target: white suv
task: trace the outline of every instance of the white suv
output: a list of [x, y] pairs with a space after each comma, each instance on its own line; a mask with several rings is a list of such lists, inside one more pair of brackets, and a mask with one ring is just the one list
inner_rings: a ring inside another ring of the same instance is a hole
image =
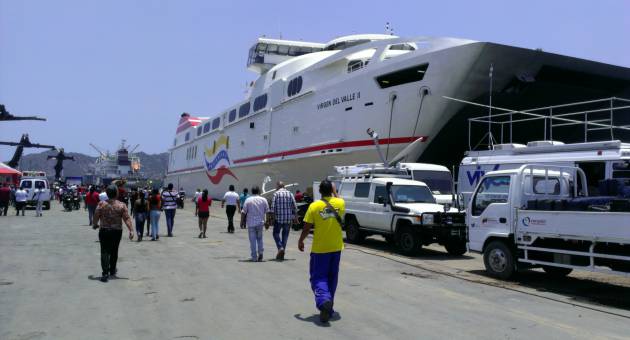
[[345, 227], [347, 241], [351, 243], [360, 243], [367, 236], [374, 234], [382, 235], [389, 242], [397, 245], [400, 251], [406, 254], [413, 254], [423, 246], [435, 243], [443, 244], [450, 254], [461, 255], [466, 252], [466, 229], [464, 223], [447, 223], [444, 205], [436, 204], [436, 200], [428, 186], [422, 182], [392, 177], [375, 177], [367, 176], [351, 176], [343, 178], [340, 183], [339, 194], [346, 202]]

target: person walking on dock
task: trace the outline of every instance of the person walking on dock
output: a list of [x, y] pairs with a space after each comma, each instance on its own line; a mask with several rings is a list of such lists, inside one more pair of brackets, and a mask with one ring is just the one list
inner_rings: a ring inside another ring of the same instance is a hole
[[149, 212], [150, 219], [151, 231], [150, 236], [151, 234], [151, 241], [155, 241], [159, 239], [159, 222], [161, 211], [161, 197], [157, 189], [153, 189], [149, 197], [149, 206], [150, 214]]
[[144, 195], [140, 194], [141, 195], [136, 195], [136, 200], [132, 202], [132, 209], [136, 225], [137, 242], [141, 242], [142, 240], [145, 222], [145, 221], [149, 212], [149, 202], [145, 199]]
[[273, 212], [274, 220], [273, 235], [278, 251], [276, 258], [278, 260], [284, 260], [287, 242], [291, 226], [295, 218], [297, 211], [297, 205], [293, 194], [286, 189], [283, 182], [279, 181], [277, 184], [277, 190], [274, 194], [272, 199], [271, 210]]
[[202, 194], [202, 193], [201, 189], [198, 188], [193, 196], [193, 198], [192, 200], [195, 205], [195, 216], [198, 216], [198, 201]]
[[269, 208], [267, 200], [259, 195], [260, 191], [258, 187], [252, 187], [252, 196], [246, 199], [242, 210], [243, 216], [246, 220], [250, 244], [251, 258], [252, 262], [261, 262], [263, 259], [264, 246], [263, 248], [263, 224], [266, 230], [269, 226], [266, 216], [269, 211]]
[[225, 207], [226, 213], [228, 220], [228, 227], [227, 229], [228, 233], [234, 233], [234, 226], [233, 221], [234, 215], [236, 211], [241, 209], [239, 201], [239, 195], [235, 191], [234, 185], [230, 185], [229, 190], [225, 193], [222, 201], [221, 208]]
[[16, 216], [19, 216], [20, 210], [22, 211], [22, 216], [26, 215], [25, 214], [25, 210], [28, 194], [24, 188], [22, 187], [21, 187], [16, 190], [15, 194], [15, 200]]
[[310, 257], [310, 279], [311, 287], [314, 293], [316, 306], [320, 311], [320, 321], [325, 323], [329, 320], [333, 313], [334, 300], [338, 279], [339, 266], [341, 253], [344, 247], [342, 235], [342, 217], [345, 212], [345, 203], [343, 199], [336, 197], [333, 184], [329, 180], [325, 180], [320, 183], [319, 189], [322, 199], [312, 203], [309, 207], [304, 218], [305, 225], [298, 241], [298, 247], [300, 251], [304, 251], [304, 240], [309, 235], [311, 228], [315, 227], [314, 231]]
[[[239, 201], [240, 207], [243, 207], [244, 205], [245, 200], [249, 197], [249, 193], [247, 188], [244, 188], [242, 192], [239, 197]], [[246, 229], [246, 222], [241, 215], [240, 228], [241, 229]], [[239, 208], [239, 213], [241, 213], [240, 209]]]
[[107, 282], [109, 277], [116, 277], [117, 269], [118, 250], [122, 235], [122, 223], [125, 223], [129, 231], [129, 239], [132, 240], [134, 236], [131, 218], [126, 205], [117, 199], [118, 190], [115, 186], [111, 186], [106, 189], [108, 200], [100, 202], [96, 208], [93, 223], [93, 228], [96, 229], [100, 228], [99, 235], [101, 254], [101, 259], [102, 275], [100, 281]]
[[34, 191], [33, 200], [35, 201], [36, 207], [36, 216], [39, 217], [43, 216], [42, 211], [43, 202], [45, 199], [45, 189], [41, 183], [41, 186], [36, 187]]
[[204, 189], [201, 195], [198, 199], [196, 203], [198, 210], [198, 220], [200, 233], [198, 237], [201, 238], [206, 238], [207, 223], [210, 215], [210, 208], [212, 201], [208, 196], [208, 190]]
[[5, 215], [3, 216], [7, 216], [8, 209], [11, 197], [11, 188], [10, 190], [9, 185], [6, 181], [0, 188], [0, 216]]
[[88, 212], [89, 222], [89, 226], [92, 226], [94, 213], [99, 202], [99, 195], [97, 191], [95, 189], [92, 185], [89, 189], [88, 193], [86, 194], [85, 201], [87, 206]]
[[177, 207], [177, 202], [179, 197], [179, 193], [173, 190], [173, 183], [168, 183], [167, 190], [163, 191], [161, 197], [162, 201], [162, 205], [165, 215], [166, 222], [167, 228], [167, 237], [173, 237], [173, 232], [175, 215]]

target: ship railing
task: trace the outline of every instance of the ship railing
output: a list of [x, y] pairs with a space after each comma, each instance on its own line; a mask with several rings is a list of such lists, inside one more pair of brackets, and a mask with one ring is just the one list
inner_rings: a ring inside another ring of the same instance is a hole
[[[579, 127], [583, 132], [583, 142], [593, 141], [589, 138], [593, 131], [607, 131], [606, 135], [609, 135], [610, 140], [615, 140], [615, 132], [620, 131], [630, 132], [630, 99], [614, 97], [547, 106], [524, 110], [516, 110], [500, 107], [487, 105], [445, 96], [446, 99], [487, 109], [489, 113], [468, 119], [468, 144], [469, 150], [475, 149], [486, 139], [489, 147], [497, 143], [501, 144], [513, 142], [513, 128], [520, 123], [542, 122], [543, 132], [543, 140], [552, 141], [554, 137], [554, 129], [565, 127]], [[472, 143], [473, 127], [483, 125], [488, 131], [474, 147]], [[618, 124], [619, 116], [627, 113], [626, 124]], [[498, 138], [494, 133], [499, 129]]]

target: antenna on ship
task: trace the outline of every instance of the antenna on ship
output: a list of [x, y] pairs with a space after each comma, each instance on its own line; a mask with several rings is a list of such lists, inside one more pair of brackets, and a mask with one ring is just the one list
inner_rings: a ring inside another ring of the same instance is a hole
[[385, 29], [385, 33], [391, 35], [393, 35], [394, 30], [392, 24], [391, 26], [390, 22], [386, 22]]
[[494, 64], [492, 63], [490, 64], [489, 73], [489, 102], [488, 111], [489, 109], [488, 116], [489, 116], [488, 121], [488, 149], [492, 149], [493, 140], [491, 127], [492, 121], [492, 103], [493, 81], [493, 74]]

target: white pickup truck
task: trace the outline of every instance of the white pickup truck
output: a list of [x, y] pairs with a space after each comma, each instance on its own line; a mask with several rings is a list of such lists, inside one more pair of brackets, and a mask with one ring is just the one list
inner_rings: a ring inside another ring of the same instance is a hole
[[490, 172], [485, 175], [475, 189], [466, 211], [466, 222], [468, 226], [469, 250], [482, 253], [486, 270], [490, 275], [503, 279], [511, 277], [517, 270], [534, 267], [542, 267], [545, 272], [554, 276], [566, 276], [574, 269], [611, 273], [630, 276], [630, 200], [617, 197], [588, 196], [586, 176], [580, 168], [572, 167], [541, 165], [524, 165], [516, 169]]

